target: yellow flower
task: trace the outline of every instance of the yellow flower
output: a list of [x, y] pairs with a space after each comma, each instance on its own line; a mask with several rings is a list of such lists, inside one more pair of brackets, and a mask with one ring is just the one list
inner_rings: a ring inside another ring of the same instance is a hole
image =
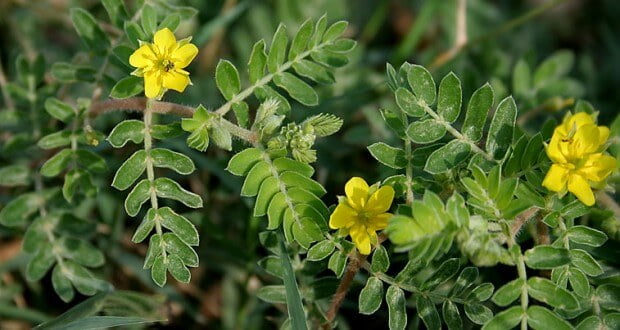
[[553, 163], [542, 184], [548, 189], [556, 192], [565, 193], [567, 189], [576, 196], [583, 203], [589, 206], [594, 205], [595, 199], [591, 186], [600, 187], [605, 179], [612, 173], [616, 166], [616, 159], [603, 153], [609, 134], [609, 128], [602, 126], [597, 126], [592, 116], [584, 112], [573, 115], [568, 114], [564, 119], [563, 123], [556, 128], [549, 144], [546, 149], [547, 154]]
[[369, 187], [364, 179], [357, 177], [353, 177], [346, 183], [345, 188], [346, 198], [341, 197], [338, 205], [330, 217], [329, 226], [333, 229], [340, 229], [340, 233], [344, 235], [350, 235], [359, 252], [364, 255], [370, 254], [371, 248], [371, 244], [376, 245], [378, 242], [376, 231], [386, 229], [388, 221], [392, 214], [387, 213], [392, 203], [394, 196], [394, 189], [390, 186], [384, 186], [379, 188], [378, 184]]
[[141, 46], [130, 56], [129, 61], [131, 65], [137, 68], [132, 74], [137, 76], [144, 77], [145, 91], [145, 95], [149, 98], [158, 98], [162, 96], [166, 89], [171, 89], [181, 92], [190, 84], [189, 73], [183, 69], [188, 66], [198, 53], [198, 48], [194, 45], [189, 43], [192, 37], [177, 41], [173, 33], [167, 27], [155, 33], [154, 38], [154, 43], [140, 42]]

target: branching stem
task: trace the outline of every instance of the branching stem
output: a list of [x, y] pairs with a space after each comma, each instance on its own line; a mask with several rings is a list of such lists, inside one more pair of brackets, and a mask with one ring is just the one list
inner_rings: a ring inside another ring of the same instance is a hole
[[339, 309], [350, 287], [355, 276], [368, 256], [362, 255], [355, 249], [351, 256], [350, 261], [342, 278], [336, 292], [333, 297], [329, 308], [326, 314], [326, 322], [323, 326], [324, 329], [331, 329], [331, 325], [334, 320]]

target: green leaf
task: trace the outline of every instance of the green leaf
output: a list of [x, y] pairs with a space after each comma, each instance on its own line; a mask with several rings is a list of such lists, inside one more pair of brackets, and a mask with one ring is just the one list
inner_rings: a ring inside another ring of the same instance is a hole
[[482, 325], [489, 321], [493, 316], [492, 311], [487, 307], [480, 303], [468, 303], [464, 305], [464, 310], [467, 317], [475, 324]]
[[475, 142], [479, 141], [482, 137], [483, 130], [487, 119], [487, 115], [489, 110], [493, 104], [493, 88], [487, 83], [474, 92], [467, 106], [467, 110], [462, 128], [463, 135]]
[[406, 133], [410, 140], [416, 143], [422, 144], [426, 144], [434, 142], [442, 138], [446, 133], [446, 127], [442, 124], [438, 122], [433, 119], [427, 119], [425, 120], [415, 121], [408, 126]]
[[439, 268], [421, 285], [420, 290], [431, 291], [438, 287], [440, 284], [444, 283], [456, 275], [459, 269], [460, 264], [458, 258], [452, 258], [443, 262]]
[[234, 155], [230, 160], [226, 168], [226, 170], [235, 175], [240, 176], [246, 176], [254, 166], [258, 162], [262, 159], [262, 150], [255, 148], [248, 148]]
[[586, 226], [580, 225], [571, 227], [568, 231], [568, 236], [569, 240], [575, 243], [596, 247], [603, 245], [607, 239], [607, 235], [601, 231]]
[[66, 276], [63, 272], [62, 268], [58, 263], [54, 268], [52, 272], [52, 285], [54, 290], [63, 301], [67, 302], [71, 301], [74, 297], [75, 293], [72, 285], [70, 280]]
[[73, 107], [65, 103], [54, 97], [51, 97], [46, 99], [44, 106], [46, 111], [53, 117], [61, 121], [66, 123], [73, 118], [77, 114]]
[[57, 259], [52, 249], [39, 249], [30, 260], [27, 266], [26, 271], [26, 276], [27, 280], [32, 282], [41, 280], [52, 266], [56, 263]]
[[261, 161], [252, 167], [247, 176], [241, 189], [241, 196], [248, 197], [252, 197], [257, 195], [261, 184], [264, 180], [273, 175], [271, 171], [271, 166], [267, 162]]
[[566, 290], [561, 288], [548, 279], [537, 277], [533, 277], [527, 280], [528, 288], [528, 294], [535, 299], [557, 308], [567, 310], [574, 310], [578, 308], [579, 304], [575, 297]]
[[60, 147], [69, 145], [71, 142], [71, 138], [72, 132], [65, 130], [57, 132], [45, 136], [39, 140], [37, 144], [40, 148], [45, 149], [52, 149]]
[[69, 164], [69, 163], [73, 158], [74, 154], [71, 149], [63, 149], [45, 162], [41, 167], [40, 172], [43, 176], [50, 177], [56, 176], [62, 172]]
[[335, 68], [344, 66], [344, 65], [348, 64], [349, 60], [347, 56], [342, 54], [326, 50], [327, 49], [314, 50], [310, 55], [313, 60], [321, 64], [326, 66]]
[[262, 287], [258, 290], [256, 294], [258, 298], [268, 303], [277, 304], [281, 304], [286, 303], [286, 293], [285, 289], [283, 285], [267, 285]]
[[107, 138], [108, 142], [115, 148], [120, 148], [124, 146], [128, 141], [132, 141], [133, 143], [138, 144], [142, 142], [144, 138], [144, 131], [145, 127], [143, 122], [139, 120], [125, 120], [116, 125]]
[[217, 65], [216, 69], [216, 73], [215, 77], [217, 86], [226, 100], [231, 100], [235, 95], [239, 93], [240, 89], [240, 81], [239, 74], [237, 70], [233, 64], [229, 61], [225, 60], [220, 60]]
[[317, 243], [309, 249], [307, 255], [307, 259], [311, 261], [319, 261], [324, 259], [328, 257], [335, 249], [335, 245], [332, 241], [328, 240], [324, 240]]
[[419, 65], [412, 65], [409, 70], [407, 77], [408, 82], [414, 93], [418, 99], [424, 101], [427, 106], [431, 105], [435, 102], [436, 96], [436, 86], [431, 74], [427, 69]]
[[[143, 268], [146, 269], [152, 268], [153, 265], [156, 258], [162, 254], [164, 250], [164, 246], [162, 242], [162, 235], [158, 234], [155, 234], [150, 237], [149, 246], [144, 260], [144, 264]], [[154, 217], [155, 212], [150, 210], [147, 212], [147, 216], [149, 216], [149, 211]]]
[[194, 225], [186, 218], [176, 213], [169, 207], [163, 207], [158, 210], [157, 213], [161, 220], [161, 225], [171, 231], [175, 234], [186, 244], [190, 246], [197, 246], [199, 243], [199, 235]]
[[489, 321], [481, 328], [484, 330], [500, 330], [511, 329], [520, 323], [522, 318], [524, 317], [525, 313], [521, 306], [514, 306], [510, 308], [499, 313]]
[[147, 324], [159, 322], [163, 321], [149, 318], [130, 316], [88, 316], [70, 323], [64, 324], [63, 329], [68, 330], [102, 329], [106, 329], [114, 327], [124, 326], [127, 327]]
[[343, 123], [343, 120], [335, 115], [322, 113], [308, 118], [301, 125], [308, 125], [312, 127], [314, 131], [314, 134], [318, 137], [325, 137], [336, 133], [341, 127]]
[[231, 106], [234, 112], [237, 123], [240, 127], [247, 128], [249, 123], [249, 107], [247, 103], [242, 101], [243, 102], [235, 103]]
[[308, 48], [313, 48], [320, 44], [323, 36], [327, 27], [327, 21], [326, 14], [323, 14], [317, 21], [315, 26], [314, 33], [310, 41], [309, 40]]
[[104, 159], [100, 156], [89, 150], [81, 149], [77, 149], [75, 152], [75, 158], [78, 164], [83, 167], [92, 172], [101, 173], [105, 173], [107, 170], [107, 166]]
[[513, 90], [516, 95], [523, 96], [527, 96], [530, 90], [532, 85], [531, 78], [531, 70], [529, 66], [525, 60], [522, 58], [517, 61], [517, 62], [513, 70], [512, 83]]
[[314, 28], [312, 19], [307, 19], [300, 27], [292, 41], [288, 56], [288, 60], [293, 60], [301, 53], [305, 50], [312, 35]]
[[57, 241], [60, 247], [59, 252], [60, 255], [65, 258], [74, 260], [78, 264], [89, 267], [98, 267], [104, 264], [104, 258], [103, 253], [89, 243], [83, 240], [64, 237]]
[[180, 14], [176, 13], [172, 13], [172, 14], [166, 16], [160, 23], [157, 29], [159, 30], [164, 28], [168, 28], [172, 31], [176, 30], [180, 23], [182, 18]]
[[385, 299], [388, 306], [388, 322], [390, 330], [404, 330], [407, 324], [406, 303], [405, 296], [403, 290], [396, 286], [390, 286], [387, 290]]
[[587, 252], [583, 250], [579, 249], [570, 249], [570, 257], [572, 264], [590, 276], [596, 276], [600, 275], [604, 272], [601, 267], [595, 259]]
[[72, 8], [70, 11], [70, 16], [77, 33], [88, 48], [98, 53], [104, 53], [110, 46], [110, 42], [107, 36], [98, 25], [96, 20], [90, 13], [83, 9], [79, 8]]
[[462, 329], [462, 322], [460, 314], [457, 306], [453, 302], [449, 300], [445, 300], [442, 307], [442, 313], [444, 321], [449, 329]]
[[273, 80], [276, 85], [286, 90], [291, 97], [299, 102], [304, 105], [310, 106], [314, 106], [318, 104], [318, 96], [312, 87], [294, 75], [285, 71], [274, 76]]
[[339, 279], [343, 274], [345, 269], [345, 268], [347, 260], [347, 256], [346, 254], [341, 252], [342, 251], [337, 251], [333, 253], [329, 259], [328, 264], [328, 268], [334, 272]]
[[191, 273], [178, 256], [174, 255], [170, 255], [168, 258], [168, 262], [167, 269], [177, 281], [184, 283], [189, 283], [191, 279]]
[[344, 21], [339, 21], [334, 23], [325, 31], [325, 32], [323, 36], [323, 43], [327, 43], [328, 42], [333, 41], [342, 35], [346, 29], [348, 25], [348, 22]]
[[143, 81], [143, 77], [131, 76], [127, 76], [116, 83], [112, 88], [110, 93], [110, 97], [117, 99], [123, 99], [131, 97], [136, 95], [140, 93], [144, 90]]
[[191, 208], [199, 208], [203, 205], [201, 197], [195, 194], [184, 189], [176, 182], [168, 178], [162, 177], [156, 179], [154, 183], [155, 190], [158, 197], [172, 199], [176, 200]]
[[295, 221], [292, 226], [292, 233], [295, 240], [305, 249], [309, 248], [311, 243], [323, 239], [321, 231], [316, 222], [311, 219], [307, 218], [303, 218], [298, 221]]
[[551, 269], [568, 264], [570, 261], [569, 251], [563, 248], [559, 248], [548, 245], [540, 245], [526, 251], [525, 256], [525, 261], [528, 267], [535, 269]]
[[567, 74], [571, 69], [573, 65], [574, 59], [573, 53], [567, 50], [563, 50], [555, 53], [538, 66], [534, 74], [533, 83], [536, 88], [540, 88], [553, 81]]
[[254, 84], [263, 77], [266, 63], [267, 61], [267, 56], [265, 53], [265, 40], [261, 40], [254, 44], [250, 57], [248, 65], [248, 70], [250, 83]]
[[146, 34], [150, 36], [154, 34], [157, 28], [157, 13], [153, 7], [145, 3], [142, 7], [141, 18], [140, 22], [142, 27]]
[[417, 99], [407, 88], [399, 87], [395, 92], [396, 103], [401, 110], [407, 114], [414, 117], [418, 117], [422, 116], [426, 113], [424, 107], [419, 104]]
[[132, 44], [134, 48], [138, 48], [140, 46], [139, 41], [142, 40], [148, 40], [149, 38], [142, 29], [136, 22], [130, 21], [125, 21], [124, 25], [124, 29], [127, 36], [128, 41]]
[[327, 50], [338, 53], [346, 53], [350, 52], [356, 47], [357, 43], [355, 40], [349, 39], [343, 38], [345, 39], [340, 39], [336, 40], [331, 44], [326, 45], [324, 48]]
[[172, 255], [176, 255], [181, 258], [182, 262], [187, 266], [194, 267], [198, 267], [199, 263], [199, 258], [195, 251], [189, 246], [182, 241], [176, 234], [168, 232], [163, 235], [163, 239], [165, 244], [166, 251], [167, 251]]
[[113, 187], [120, 190], [124, 190], [130, 187], [144, 172], [146, 168], [146, 152], [143, 150], [138, 150], [131, 156], [120, 166], [115, 175], [112, 184]]
[[377, 160], [383, 164], [387, 166], [395, 169], [399, 169], [403, 168], [407, 166], [407, 162], [404, 151], [399, 148], [392, 147], [382, 142], [378, 142], [367, 147], [373, 157]]
[[510, 96], [501, 101], [496, 110], [490, 125], [486, 143], [486, 150], [496, 159], [501, 159], [503, 158], [512, 142], [514, 128], [517, 115], [517, 108], [514, 99]]
[[147, 179], [143, 179], [136, 185], [128, 195], [125, 201], [125, 209], [128, 215], [132, 216], [136, 216], [139, 211], [141, 207], [150, 197], [150, 190], [151, 186], [149, 181]]
[[146, 239], [153, 229], [155, 225], [155, 218], [157, 214], [156, 210], [151, 208], [144, 217], [142, 221], [136, 230], [132, 238], [132, 242], [139, 243]]
[[283, 278], [283, 274], [284, 272], [280, 258], [276, 256], [269, 256], [262, 259], [258, 262], [259, 266], [265, 270], [268, 273], [272, 275], [281, 279]]
[[269, 72], [273, 73], [277, 72], [279, 67], [283, 64], [286, 57], [286, 51], [288, 40], [287, 34], [286, 27], [281, 23], [278, 27], [273, 37], [272, 42], [267, 59], [267, 65]]
[[122, 27], [124, 22], [128, 17], [126, 9], [123, 0], [102, 0], [102, 3], [107, 12], [111, 22], [118, 27]]
[[427, 329], [441, 329], [441, 323], [438, 312], [436, 308], [434, 303], [428, 298], [421, 295], [417, 295], [416, 298], [416, 307], [418, 315], [423, 321]]
[[185, 155], [181, 153], [175, 152], [168, 149], [158, 148], [150, 150], [150, 154], [154, 167], [167, 168], [171, 169], [180, 174], [187, 175], [193, 172], [195, 168], [193, 161]]
[[504, 307], [509, 305], [516, 300], [521, 295], [522, 289], [525, 284], [524, 279], [520, 278], [511, 281], [499, 288], [495, 293], [492, 298], [492, 300], [496, 305]]
[[159, 287], [163, 287], [166, 283], [167, 279], [167, 266], [164, 262], [164, 255], [160, 255], [155, 258], [151, 271], [151, 278]]
[[596, 295], [599, 303], [602, 308], [616, 311], [620, 311], [620, 287], [616, 284], [604, 284], [597, 287], [596, 291]]
[[452, 140], [447, 144], [432, 152], [426, 161], [424, 169], [427, 173], [436, 174], [446, 172], [455, 168], [459, 164], [467, 159], [471, 152], [471, 146], [468, 144], [459, 140]]
[[389, 258], [388, 253], [385, 247], [380, 244], [374, 251], [372, 257], [371, 267], [371, 271], [375, 273], [379, 272], [380, 273], [385, 273], [388, 269], [390, 265], [390, 261]]
[[550, 329], [567, 330], [574, 329], [568, 322], [564, 320], [555, 313], [543, 307], [539, 306], [530, 306], [527, 311], [527, 322], [530, 327], [537, 330]]
[[467, 267], [462, 270], [460, 274], [455, 281], [453, 286], [450, 292], [450, 296], [459, 296], [472, 285], [473, 285], [479, 274], [478, 269], [474, 267]]
[[301, 76], [312, 80], [318, 83], [325, 84], [331, 84], [335, 82], [335, 79], [332, 72], [324, 66], [311, 61], [306, 59], [302, 59], [292, 64], [293, 68], [297, 74]]
[[360, 314], [370, 315], [376, 312], [379, 308], [381, 304], [383, 297], [383, 282], [375, 276], [369, 277], [364, 288], [360, 292], [358, 303], [358, 308]]
[[451, 72], [443, 78], [439, 87], [437, 109], [438, 114], [445, 120], [450, 123], [455, 122], [461, 112], [462, 96], [462, 92], [461, 83], [458, 77], [452, 72]]
[[580, 270], [574, 267], [570, 267], [568, 278], [570, 282], [573, 289], [574, 293], [581, 297], [587, 297], [590, 293], [590, 287], [588, 279], [586, 275]]
[[27, 185], [30, 180], [30, 169], [25, 165], [20, 165], [17, 164], [5, 166], [0, 168], [0, 186], [10, 187], [23, 185]]
[[288, 314], [294, 329], [301, 329], [299, 330], [307, 329], [307, 327], [304, 309], [296, 279], [284, 241], [283, 235], [279, 233], [278, 235], [279, 239], [279, 254], [284, 272], [283, 280], [286, 293], [286, 299]]
[[481, 302], [488, 300], [492, 295], [493, 293], [494, 288], [493, 284], [489, 283], [482, 283], [472, 290], [472, 292], [467, 296], [473, 298]]
[[13, 227], [21, 225], [25, 223], [27, 219], [37, 211], [38, 211], [39, 207], [43, 202], [42, 198], [34, 193], [26, 193], [20, 195], [4, 206], [0, 212], [0, 223], [5, 226], [9, 227]]

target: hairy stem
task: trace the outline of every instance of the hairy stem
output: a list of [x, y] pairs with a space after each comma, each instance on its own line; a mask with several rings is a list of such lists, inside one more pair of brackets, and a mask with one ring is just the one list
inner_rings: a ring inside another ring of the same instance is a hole
[[337, 289], [337, 290], [333, 297], [329, 308], [326, 314], [326, 322], [323, 326], [324, 329], [331, 329], [331, 325], [334, 320], [341, 305], [350, 287], [355, 276], [368, 256], [362, 255], [356, 250], [352, 253], [351, 259]]
[[[90, 117], [95, 117], [104, 113], [117, 110], [126, 111], [145, 111], [148, 99], [140, 96], [135, 98], [121, 99], [112, 99], [92, 104], [89, 111]], [[164, 114], [173, 114], [182, 117], [192, 117], [195, 108], [174, 103], [157, 101], [152, 100], [149, 112]], [[233, 135], [252, 144], [256, 142], [258, 137], [255, 133], [239, 126], [221, 117], [221, 124]]]
[[2, 93], [3, 99], [7, 109], [13, 111], [15, 110], [15, 104], [10, 94], [7, 89], [7, 80], [0, 60], [0, 88]]

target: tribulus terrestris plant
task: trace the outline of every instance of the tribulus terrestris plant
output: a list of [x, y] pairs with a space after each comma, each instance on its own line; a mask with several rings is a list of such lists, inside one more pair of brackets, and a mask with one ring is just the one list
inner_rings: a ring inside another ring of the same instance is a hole
[[[177, 327], [316, 329], [347, 328], [358, 325], [394, 329], [513, 329], [620, 329], [620, 287], [617, 280], [618, 204], [614, 194], [618, 181], [620, 120], [596, 109], [583, 82], [571, 76], [575, 54], [563, 49], [539, 61], [530, 53], [513, 59], [487, 42], [562, 2], [549, 1], [479, 38], [467, 38], [468, 1], [424, 2], [415, 25], [391, 57], [367, 55], [378, 24], [350, 27], [346, 20], [335, 20], [296, 1], [274, 1], [282, 12], [287, 5], [312, 15], [283, 15], [281, 24], [268, 29], [269, 3], [226, 0], [221, 13], [197, 28], [205, 13], [176, 1], [142, 0], [135, 1], [105, 0], [98, 4], [85, 3], [58, 15], [72, 24], [82, 50], [76, 53], [50, 53], [25, 43], [22, 50], [1, 51], [7, 70], [0, 70], [3, 106], [1, 111], [0, 208], [0, 327], [75, 328], [80, 329], [169, 325]], [[416, 46], [429, 16], [452, 11], [455, 45], [444, 52], [418, 58]], [[249, 45], [252, 25], [232, 24], [245, 16], [270, 34]], [[495, 70], [475, 61], [489, 54], [496, 54]], [[221, 50], [226, 29], [233, 27], [231, 49]], [[379, 22], [392, 6], [382, 5], [372, 17]], [[379, 57], [386, 73], [370, 74]], [[24, 4], [34, 16], [43, 4]], [[341, 99], [337, 91], [362, 89]], [[215, 4], [194, 4], [203, 9]]]

